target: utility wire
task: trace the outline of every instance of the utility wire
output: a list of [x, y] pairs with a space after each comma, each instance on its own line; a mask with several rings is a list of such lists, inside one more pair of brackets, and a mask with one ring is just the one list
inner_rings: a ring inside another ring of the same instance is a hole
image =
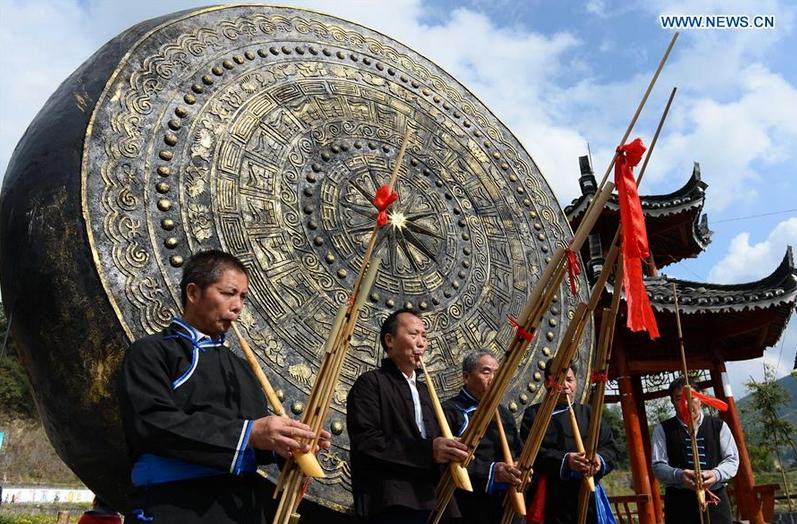
[[713, 220], [710, 222], [712, 226], [713, 225], [720, 223], [730, 222], [763, 217], [770, 216], [792, 212], [796, 212], [797, 208], [796, 208], [768, 213], [746, 216], [732, 218], [728, 219], [718, 220]]

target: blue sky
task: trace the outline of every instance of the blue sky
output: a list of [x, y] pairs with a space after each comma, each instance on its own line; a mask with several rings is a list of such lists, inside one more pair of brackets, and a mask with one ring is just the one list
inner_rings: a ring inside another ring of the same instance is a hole
[[[298, 2], [282, 0], [282, 4], [306, 7], [342, 17], [378, 30], [402, 42], [443, 67], [473, 92], [515, 133], [544, 172], [563, 207], [578, 195], [578, 156], [586, 154], [589, 142], [597, 172], [601, 174], [672, 34], [660, 27], [660, 14], [775, 16], [774, 29], [685, 29], [634, 133], [649, 142], [671, 87], [678, 86], [679, 92], [640, 193], [667, 193], [680, 187], [690, 175], [693, 161], [701, 163], [703, 178], [709, 184], [706, 209], [714, 236], [709, 249], [698, 258], [666, 268], [665, 273], [681, 278], [735, 284], [768, 275], [782, 259], [787, 244], [797, 247], [797, 116], [796, 3], [771, 1], [698, 1], [408, 0], [310, 0]], [[27, 126], [48, 97], [67, 76], [106, 41], [139, 21], [206, 3], [188, 0], [0, 0], [0, 174], [4, 174], [13, 149]], [[763, 359], [778, 367], [778, 376], [788, 373], [797, 351], [797, 322], [792, 321], [783, 339]], [[761, 377], [761, 360], [728, 365], [735, 394], [742, 397], [748, 376]]]

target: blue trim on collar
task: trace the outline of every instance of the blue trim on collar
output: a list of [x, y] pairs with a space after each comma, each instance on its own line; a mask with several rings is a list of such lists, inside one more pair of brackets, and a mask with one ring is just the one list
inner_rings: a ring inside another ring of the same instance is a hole
[[175, 335], [165, 335], [162, 339], [167, 340], [181, 338], [189, 341], [193, 347], [192, 360], [188, 370], [184, 373], [172, 383], [173, 390], [175, 390], [187, 381], [195, 371], [198, 366], [200, 352], [205, 352], [207, 348], [219, 347], [223, 346], [225, 339], [225, 334], [223, 334], [216, 340], [211, 339], [205, 335], [200, 335], [198, 331], [183, 320], [178, 318], [174, 318], [170, 326], [174, 331]]

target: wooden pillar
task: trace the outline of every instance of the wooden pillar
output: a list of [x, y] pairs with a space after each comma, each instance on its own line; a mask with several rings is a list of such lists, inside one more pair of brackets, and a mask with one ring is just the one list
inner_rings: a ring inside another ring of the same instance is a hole
[[724, 361], [716, 348], [714, 368], [710, 370], [715, 397], [728, 403], [728, 410], [720, 413], [721, 418], [727, 423], [735, 440], [739, 453], [739, 465], [736, 477], [734, 479], [734, 487], [741, 519], [746, 520], [754, 524], [765, 524], [760, 503], [754, 491], [755, 481], [740, 422], [738, 412], [727, 376]]
[[639, 524], [655, 524], [656, 520], [651, 499], [651, 490], [648, 464], [644, 449], [637, 405], [633, 390], [632, 381], [629, 374], [627, 358], [621, 335], [614, 338], [613, 357], [618, 364], [618, 375], [617, 379], [619, 388], [621, 405], [629, 455], [632, 471], [635, 494], [648, 497], [638, 504], [638, 512]]
[[659, 275], [658, 271], [652, 251], [651, 251], [646, 261], [648, 271], [648, 275], [652, 277], [658, 277]]
[[[633, 390], [635, 398], [639, 400], [637, 407], [641, 430], [642, 441], [645, 454], [645, 465], [652, 465], [652, 456], [650, 432], [644, 402], [644, 393], [641, 376], [631, 376]], [[664, 522], [662, 499], [660, 492], [659, 483], [653, 471], [652, 467], [648, 467], [648, 474], [651, 490], [651, 494], [654, 514], [656, 521], [660, 523]]]

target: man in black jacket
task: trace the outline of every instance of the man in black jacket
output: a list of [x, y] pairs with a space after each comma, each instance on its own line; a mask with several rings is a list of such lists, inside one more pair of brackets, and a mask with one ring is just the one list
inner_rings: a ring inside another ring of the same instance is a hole
[[[618, 457], [613, 435], [605, 421], [601, 422], [596, 459], [591, 463], [584, 453], [577, 453], [574, 434], [569, 412], [567, 397], [574, 398], [578, 388], [575, 372], [575, 366], [571, 365], [558, 397], [557, 403], [534, 464], [534, 469], [538, 476], [536, 483], [541, 481], [540, 476], [545, 476], [544, 520], [546, 524], [576, 524], [578, 517], [578, 495], [584, 474], [592, 474], [596, 482], [596, 492], [590, 498], [587, 520], [588, 524], [614, 523], [614, 519], [604, 490], [597, 482], [612, 470]], [[592, 414], [590, 406], [574, 402], [573, 407], [580, 433], [585, 443]], [[520, 433], [523, 440], [527, 439], [540, 405], [536, 404], [529, 407], [525, 412], [522, 420]], [[546, 389], [552, 387], [549, 377], [553, 359], [548, 359], [545, 368]], [[535, 498], [540, 490], [532, 488]], [[541, 502], [536, 500], [531, 502], [532, 507]]]
[[379, 340], [387, 355], [380, 368], [365, 373], [356, 380], [349, 393], [347, 401], [347, 426], [351, 444], [351, 467], [355, 514], [369, 523], [421, 524], [426, 522], [435, 504], [435, 485], [440, 476], [440, 463], [465, 460], [468, 448], [455, 439], [446, 439], [441, 436], [426, 387], [418, 382], [418, 362], [427, 348], [426, 330], [420, 317], [413, 310], [401, 309], [388, 316], [382, 326]]
[[[511, 485], [516, 486], [520, 484], [520, 470], [511, 464], [505, 462], [496, 422], [492, 420], [474, 453], [474, 457], [467, 468], [473, 489], [473, 493], [457, 489], [455, 495], [459, 509], [462, 514], [461, 524], [490, 524], [500, 522], [507, 488]], [[489, 387], [498, 368], [498, 362], [487, 349], [477, 349], [469, 352], [464, 356], [462, 366], [463, 386], [458, 395], [444, 402], [443, 407], [448, 421], [454, 435], [460, 438], [468, 426], [470, 419], [479, 406], [479, 402]], [[521, 445], [515, 420], [505, 407], [499, 406], [499, 410], [508, 445], [515, 460], [520, 452]]]
[[133, 464], [131, 476], [134, 488], [125, 521], [184, 524], [271, 523], [271, 485], [256, 472], [257, 465], [275, 461], [275, 453], [287, 458], [292, 450], [309, 448], [296, 439], [315, 437], [308, 425], [283, 417], [269, 416], [266, 398], [253, 373], [245, 361], [223, 346], [225, 333], [241, 312], [248, 289], [247, 269], [237, 258], [227, 253], [213, 250], [195, 254], [185, 263], [181, 285], [184, 314], [163, 331], [137, 340], [126, 353], [121, 372], [120, 391], [121, 416]]

